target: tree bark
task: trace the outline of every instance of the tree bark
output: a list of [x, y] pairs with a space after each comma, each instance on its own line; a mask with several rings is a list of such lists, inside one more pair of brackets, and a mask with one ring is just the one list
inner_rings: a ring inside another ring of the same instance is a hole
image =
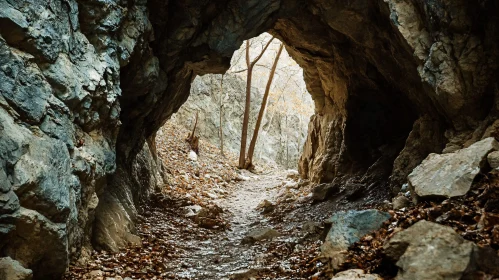
[[224, 152], [223, 133], [223, 106], [224, 108], [223, 99], [223, 85], [224, 73], [221, 78], [220, 87], [220, 93], [219, 116], [220, 114], [219, 123], [219, 127], [220, 141], [220, 145], [221, 155], [224, 156], [225, 156]]
[[246, 93], [245, 108], [243, 120], [242, 130], [241, 143], [238, 168], [244, 168], [245, 165], [246, 151], [247, 138], [249, 119], [251, 100], [251, 89], [252, 71], [254, 66], [257, 62], [263, 55], [266, 50], [274, 38], [273, 36], [262, 50], [260, 54], [256, 57], [254, 61], [250, 62], [250, 40], [246, 40], [246, 63], [248, 68], [247, 73], [247, 80]]
[[186, 140], [189, 144], [191, 149], [192, 150], [198, 154], [199, 152], [199, 136], [198, 138], [195, 134], [197, 126], [198, 120], [198, 112], [196, 112], [195, 122], [191, 133], [188, 136]]
[[263, 98], [258, 116], [249, 148], [247, 158], [245, 164], [245, 168], [248, 169], [252, 168], [253, 164], [252, 163], [254, 152], [261, 124], [265, 110], [272, 83], [275, 73], [279, 59], [283, 49], [283, 44], [281, 43], [273, 64], [271, 71], [270, 71], [268, 80]]

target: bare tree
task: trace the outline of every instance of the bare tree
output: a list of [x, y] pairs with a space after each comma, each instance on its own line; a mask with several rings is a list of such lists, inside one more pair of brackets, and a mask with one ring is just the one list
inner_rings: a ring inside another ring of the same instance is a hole
[[195, 120], [193, 128], [191, 133], [189, 133], [189, 134], [185, 140], [189, 143], [191, 150], [192, 150], [198, 154], [199, 154], [199, 136], [196, 136], [196, 130], [198, 122], [198, 112], [196, 112]]
[[246, 54], [247, 76], [246, 97], [245, 104], [245, 108], [243, 120], [242, 131], [241, 143], [239, 159], [239, 168], [244, 168], [245, 166], [246, 146], [247, 142], [247, 138], [249, 119], [251, 100], [251, 84], [253, 68], [255, 65], [261, 58], [267, 49], [274, 38], [273, 36], [267, 43], [262, 50], [258, 56], [252, 61], [250, 59], [250, 40], [246, 40]]
[[224, 152], [223, 133], [223, 109], [224, 105], [223, 100], [223, 84], [224, 74], [222, 74], [220, 85], [220, 91], [219, 110], [219, 129], [220, 145], [221, 155], [225, 157]]
[[253, 167], [253, 164], [252, 164], [254, 152], [261, 124], [266, 106], [270, 90], [275, 73], [279, 59], [283, 49], [283, 44], [281, 43], [270, 72], [268, 80], [265, 91], [258, 116], [255, 126], [252, 138], [250, 144], [247, 157], [244, 168], [249, 169]]

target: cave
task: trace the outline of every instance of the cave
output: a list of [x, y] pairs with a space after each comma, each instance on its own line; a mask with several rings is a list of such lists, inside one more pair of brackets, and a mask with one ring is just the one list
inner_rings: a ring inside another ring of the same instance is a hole
[[[233, 53], [246, 40], [267, 31], [283, 42], [289, 54], [304, 69], [304, 78], [315, 105], [315, 112], [310, 121], [308, 135], [299, 164], [300, 175], [314, 183], [356, 184], [362, 192], [380, 192], [385, 197], [405, 183], [407, 175], [430, 153], [454, 150], [469, 145], [495, 129], [497, 116], [499, 33], [498, 3], [492, 0], [476, 1], [365, 0], [343, 1], [264, 0], [170, 1], [153, 0], [105, 1], [31, 1], [0, 1], [0, 181], [2, 194], [8, 202], [0, 209], [0, 252], [17, 260], [35, 272], [35, 279], [56, 279], [64, 272], [70, 260], [77, 259], [93, 247], [113, 251], [136, 239], [134, 226], [141, 206], [162, 180], [161, 167], [155, 160], [154, 134], [188, 98], [191, 82], [198, 75], [226, 72]], [[43, 239], [48, 245], [37, 245]]]

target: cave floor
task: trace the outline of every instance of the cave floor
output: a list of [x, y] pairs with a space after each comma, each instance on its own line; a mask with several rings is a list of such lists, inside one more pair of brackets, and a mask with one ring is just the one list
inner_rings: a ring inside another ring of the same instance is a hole
[[[141, 237], [142, 245], [125, 247], [119, 253], [96, 249], [88, 256], [72, 264], [66, 274], [65, 279], [168, 279], [311, 279], [328, 279], [320, 276], [325, 267], [317, 257], [321, 243], [319, 239], [323, 229], [318, 222], [323, 220], [329, 214], [327, 205], [322, 208], [311, 205], [310, 190], [296, 187], [297, 182], [286, 177], [286, 171], [272, 166], [260, 165], [256, 173], [237, 170], [235, 166], [235, 157], [228, 154], [223, 158], [216, 147], [202, 142], [198, 158], [194, 161], [189, 159], [190, 151], [182, 136], [188, 132], [176, 127], [166, 126], [158, 134], [157, 140], [158, 152], [168, 174], [168, 182], [161, 191], [153, 195], [150, 204], [143, 206], [135, 234]], [[256, 229], [276, 230], [281, 236], [270, 239], [246, 241], [249, 232]], [[272, 210], [265, 214], [260, 204], [265, 200], [272, 201]]]
[[[104, 251], [93, 251], [91, 259], [83, 264], [71, 266], [66, 279], [125, 279], [129, 277], [133, 279], [308, 279], [322, 269], [322, 263], [316, 259], [320, 245], [319, 236], [302, 230], [304, 215], [293, 215], [291, 211], [284, 215], [262, 214], [259, 204], [264, 200], [275, 201], [280, 199], [279, 186], [285, 177], [283, 171], [266, 175], [254, 175], [244, 176], [247, 181], [239, 181], [229, 185], [227, 195], [214, 199], [209, 204], [219, 206], [223, 212], [213, 219], [216, 225], [201, 223], [199, 219], [185, 216], [185, 205], [190, 203], [184, 199], [174, 199], [163, 196], [156, 197], [151, 205], [143, 211], [138, 228], [142, 242], [142, 246], [131, 246], [117, 253], [111, 253]], [[271, 240], [261, 240], [248, 243], [242, 242], [250, 230], [263, 228], [277, 230], [282, 235]], [[293, 204], [283, 204], [289, 206]]]

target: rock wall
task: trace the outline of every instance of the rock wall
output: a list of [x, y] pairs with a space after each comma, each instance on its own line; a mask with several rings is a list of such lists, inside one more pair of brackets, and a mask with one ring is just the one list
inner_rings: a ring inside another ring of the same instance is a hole
[[[238, 155], [241, 141], [242, 117], [244, 109], [246, 82], [235, 74], [224, 74], [222, 98], [220, 95], [220, 89], [221, 75], [209, 75], [199, 76], [192, 82], [190, 95], [187, 101], [174, 116], [172, 120], [189, 129], [193, 127], [196, 111], [199, 115], [197, 131], [202, 139], [206, 140], [215, 145], [220, 146], [219, 128], [220, 124], [220, 97], [223, 103], [222, 114], [224, 149]], [[255, 152], [255, 158], [260, 161], [271, 163], [275, 163], [288, 168], [296, 168], [307, 133], [307, 121], [295, 112], [288, 112], [284, 110], [272, 111], [267, 110], [262, 123]], [[258, 88], [252, 87], [252, 102], [249, 126], [251, 130], [248, 136], [248, 144], [251, 139], [258, 112], [260, 107], [263, 94]]]
[[[316, 182], [354, 183], [366, 192], [388, 192], [390, 185], [395, 191], [413, 168], [430, 152], [449, 152], [469, 145], [487, 135], [495, 135], [499, 123], [497, 114], [499, 35], [498, 2], [491, 0], [379, 0], [375, 1], [301, 0], [200, 0], [55, 0], [0, 0], [0, 252], [34, 271], [34, 279], [58, 279], [70, 260], [76, 260], [93, 239], [96, 247], [114, 249], [137, 238], [133, 237], [134, 219], [138, 207], [160, 178], [154, 158], [154, 146], [143, 146], [167, 120], [188, 98], [191, 82], [196, 75], [224, 72], [229, 66], [231, 54], [246, 40], [267, 30], [286, 44], [287, 51], [303, 68], [308, 90], [314, 99], [316, 112], [309, 125], [309, 133], [300, 164], [301, 175]], [[113, 234], [103, 238], [114, 224]]]
[[0, 251], [2, 256], [10, 256], [34, 271], [34, 279], [58, 279], [65, 270], [71, 259], [78, 259], [83, 248], [90, 248], [94, 219], [97, 226], [103, 218], [95, 219], [95, 212], [100, 213], [104, 207], [102, 201], [108, 203], [113, 180], [107, 177], [117, 172], [115, 146], [120, 123], [120, 69], [127, 64], [137, 45], [144, 43], [151, 26], [148, 20], [145, 1], [42, 1], [11, 1], [1, 0], [0, 5], [0, 227]]

